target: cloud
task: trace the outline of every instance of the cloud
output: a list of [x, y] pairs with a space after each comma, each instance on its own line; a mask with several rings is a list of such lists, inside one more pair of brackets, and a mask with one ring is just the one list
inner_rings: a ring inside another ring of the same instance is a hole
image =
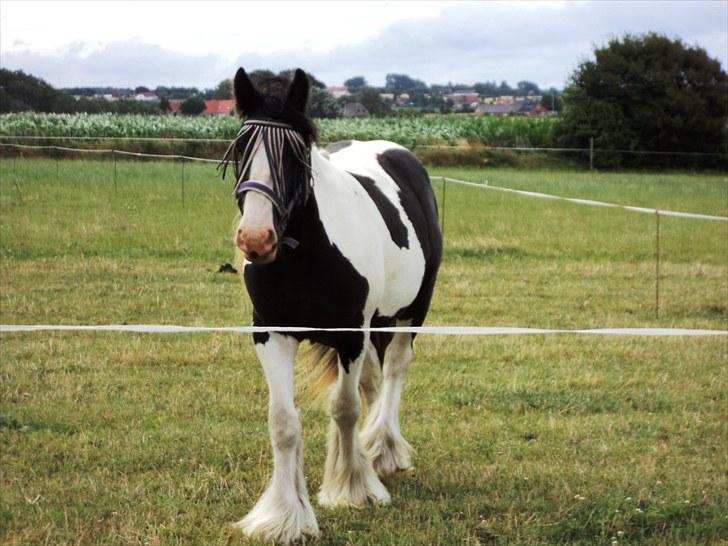
[[80, 42], [69, 44], [61, 53], [54, 55], [25, 51], [5, 53], [1, 62], [5, 68], [20, 69], [43, 78], [56, 86], [62, 87], [106, 85], [110, 86], [165, 85], [195, 85], [199, 82], [208, 82], [212, 85], [227, 75], [225, 64], [219, 56], [211, 54], [196, 56], [170, 51], [158, 45], [145, 43], [135, 40], [117, 41], [106, 44], [103, 48], [84, 54], [87, 44]]
[[[395, 21], [384, 30], [355, 43], [320, 51], [286, 49], [265, 54], [253, 50], [243, 51], [234, 62], [218, 53], [189, 55], [137, 40], [117, 41], [88, 53], [84, 44], [71, 45], [55, 56], [27, 51], [3, 53], [2, 64], [38, 75], [59, 86], [92, 85], [190, 85], [212, 87], [223, 78], [231, 77], [238, 65], [250, 70], [265, 68], [276, 70], [301, 66], [328, 84], [337, 84], [352, 76], [363, 75], [374, 85], [382, 85], [387, 72], [405, 73], [430, 83], [497, 81], [505, 80], [512, 84], [527, 78], [543, 87], [562, 87], [577, 64], [589, 55], [595, 45], [604, 45], [608, 39], [630, 33], [659, 32], [693, 45], [700, 45], [727, 67], [728, 59], [725, 26], [728, 8], [724, 2], [612, 2], [510, 3], [506, 2], [461, 3], [446, 7], [438, 16], [416, 17]], [[341, 25], [356, 23], [342, 20]]]

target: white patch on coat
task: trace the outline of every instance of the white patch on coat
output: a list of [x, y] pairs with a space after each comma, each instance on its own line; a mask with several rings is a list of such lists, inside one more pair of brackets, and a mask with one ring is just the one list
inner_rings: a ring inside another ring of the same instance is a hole
[[[237, 230], [274, 230], [274, 222], [273, 205], [270, 200], [260, 193], [252, 191], [248, 191], [245, 195], [243, 214]], [[262, 144], [256, 151], [251, 163], [248, 180], [259, 182], [273, 189], [273, 181], [266, 153]]]
[[[330, 155], [327, 161], [314, 146], [312, 153], [312, 162], [316, 178], [314, 188], [321, 219], [330, 240], [369, 282], [370, 291], [367, 303], [368, 317], [378, 308], [380, 315], [391, 316], [401, 309], [411, 304], [418, 294], [425, 270], [425, 259], [414, 229], [399, 200], [397, 185], [378, 163], [377, 155], [389, 149], [405, 149], [394, 143], [383, 141], [355, 142], [339, 151]], [[394, 242], [378, 209], [362, 186], [349, 172], [363, 175], [372, 179], [378, 188], [396, 208], [407, 231], [409, 248], [399, 248]]]

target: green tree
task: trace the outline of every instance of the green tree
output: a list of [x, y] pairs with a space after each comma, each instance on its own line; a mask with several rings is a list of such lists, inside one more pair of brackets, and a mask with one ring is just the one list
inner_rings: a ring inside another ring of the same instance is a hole
[[498, 86], [494, 80], [490, 82], [481, 82], [474, 84], [473, 89], [480, 95], [484, 96], [493, 97], [498, 96]]
[[356, 102], [360, 102], [369, 112], [373, 116], [381, 115], [385, 114], [387, 109], [380, 95], [379, 90], [368, 86], [360, 89], [358, 93], [352, 95]]
[[313, 86], [310, 93], [309, 114], [315, 118], [337, 118], [341, 116], [342, 110], [340, 106], [334, 98], [326, 91]]
[[535, 94], [540, 94], [540, 89], [536, 83], [529, 81], [525, 80], [517, 82], [517, 87], [518, 93], [522, 95]]
[[426, 89], [427, 85], [420, 80], [414, 79], [405, 74], [397, 74], [391, 73], [386, 75], [386, 81], [385, 88], [387, 92], [398, 94], [402, 93], [409, 92], [415, 89]]
[[553, 88], [543, 94], [540, 103], [543, 108], [549, 111], [560, 112], [563, 110], [563, 103], [560, 94]]
[[205, 103], [203, 99], [197, 96], [191, 96], [186, 99], [181, 103], [180, 108], [180, 112], [185, 115], [198, 115], [202, 113], [205, 109]]
[[[564, 93], [564, 115], [559, 131], [560, 144], [585, 148], [593, 136], [595, 148], [689, 152], [717, 152], [726, 150], [728, 114], [728, 75], [722, 70], [718, 60], [710, 58], [703, 48], [686, 46], [679, 40], [672, 40], [662, 35], [651, 33], [639, 36], [626, 35], [594, 50], [595, 60], [582, 62], [574, 72]], [[600, 166], [618, 166], [622, 164], [649, 164], [677, 165], [680, 157], [614, 154], [596, 154], [595, 161]]]
[[212, 95], [212, 99], [224, 100], [233, 98], [232, 93], [232, 79], [225, 79], [220, 82], [217, 87], [213, 90]]
[[367, 86], [366, 79], [362, 76], [358, 76], [345, 80], [344, 85], [350, 93], [355, 93], [359, 91], [363, 87]]
[[164, 114], [168, 113], [171, 109], [171, 107], [170, 102], [168, 98], [164, 96], [163, 95], [160, 99], [159, 107], [160, 111]]

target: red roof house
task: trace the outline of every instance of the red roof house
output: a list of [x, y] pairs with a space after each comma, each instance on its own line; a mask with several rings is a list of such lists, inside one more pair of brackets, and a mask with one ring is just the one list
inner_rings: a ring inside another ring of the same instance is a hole
[[206, 107], [202, 114], [207, 116], [214, 115], [229, 115], [235, 111], [235, 101], [231, 99], [226, 100], [205, 100], [205, 105]]

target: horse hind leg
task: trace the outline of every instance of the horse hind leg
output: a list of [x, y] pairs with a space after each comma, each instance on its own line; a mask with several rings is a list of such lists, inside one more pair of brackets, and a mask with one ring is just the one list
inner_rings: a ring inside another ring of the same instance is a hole
[[[359, 384], [366, 348], [358, 359], [350, 364], [348, 374], [339, 363], [339, 374], [331, 396], [331, 413], [332, 419], [329, 432], [328, 447], [323, 480], [318, 497], [319, 503], [323, 506], [345, 506], [362, 507], [370, 501], [383, 504], [389, 504], [390, 500], [389, 492], [379, 479], [366, 452], [361, 445], [356, 427], [360, 410]], [[365, 339], [364, 348], [369, 343]]]
[[[380, 477], [385, 477], [399, 471], [411, 468], [411, 447], [401, 434], [399, 422], [399, 411], [402, 389], [412, 358], [412, 333], [396, 333], [386, 350], [384, 356], [382, 388], [379, 396], [369, 412], [362, 433], [362, 441], [371, 458], [375, 469]], [[400, 327], [406, 324], [398, 323]]]
[[366, 402], [367, 412], [373, 407], [380, 393], [382, 382], [382, 367], [375, 347], [371, 342], [368, 346], [362, 368], [360, 380], [360, 392], [363, 399]]
[[264, 369], [269, 389], [269, 429], [273, 453], [273, 475], [266, 490], [251, 511], [234, 526], [247, 535], [287, 544], [298, 540], [307, 535], [316, 536], [320, 533], [309, 499], [303, 474], [303, 463], [301, 429], [298, 416], [294, 403], [294, 361], [298, 343], [295, 339], [273, 333], [265, 343], [256, 343], [256, 351]]

